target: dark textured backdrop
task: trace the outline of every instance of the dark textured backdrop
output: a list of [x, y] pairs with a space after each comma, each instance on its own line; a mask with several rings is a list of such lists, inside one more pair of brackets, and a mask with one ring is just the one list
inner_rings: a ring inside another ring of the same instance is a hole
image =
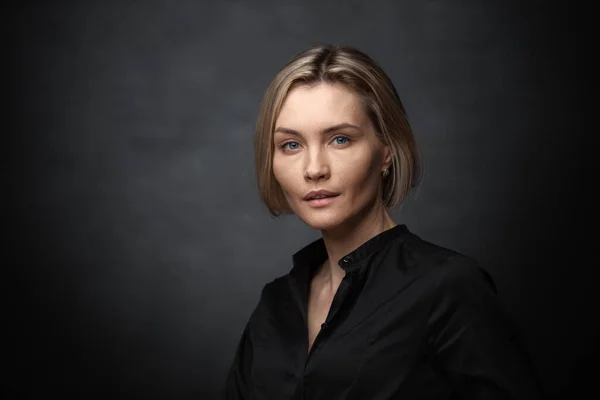
[[393, 79], [407, 109], [426, 163], [423, 186], [393, 216], [423, 238], [474, 256], [496, 279], [501, 297], [525, 332], [535, 364], [549, 396], [573, 397], [598, 377], [595, 359], [598, 328], [593, 273], [597, 261], [582, 259], [583, 250], [591, 243], [588, 187], [595, 182], [581, 177], [591, 163], [584, 155], [585, 123], [584, 37], [574, 10], [562, 4], [537, 1], [260, 1], [56, 1], [4, 7], [5, 128], [5, 225], [6, 263], [2, 361], [4, 398], [24, 398], [28, 395], [67, 394], [78, 398], [211, 399], [218, 393], [243, 327], [264, 283], [291, 269], [290, 254], [318, 236], [294, 217], [272, 218], [257, 199], [252, 164], [253, 125], [261, 95], [275, 72], [296, 52], [319, 41], [358, 46], [380, 62]]

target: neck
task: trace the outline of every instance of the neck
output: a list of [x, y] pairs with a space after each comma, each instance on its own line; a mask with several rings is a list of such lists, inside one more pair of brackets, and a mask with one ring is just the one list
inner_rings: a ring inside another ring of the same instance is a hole
[[359, 217], [354, 221], [349, 221], [342, 226], [337, 227], [332, 230], [322, 231], [323, 240], [328, 254], [328, 259], [324, 265], [323, 272], [325, 280], [329, 281], [333, 289], [337, 288], [342, 279], [345, 275], [345, 271], [338, 265], [340, 259], [357, 248], [364, 243], [382, 232], [392, 228], [397, 225], [392, 218], [383, 204], [379, 204], [374, 207], [365, 215]]

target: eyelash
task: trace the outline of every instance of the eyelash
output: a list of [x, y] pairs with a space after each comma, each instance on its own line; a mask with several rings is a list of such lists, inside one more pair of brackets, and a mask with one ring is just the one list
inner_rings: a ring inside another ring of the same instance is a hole
[[[346, 141], [343, 143], [335, 143], [339, 145], [344, 145], [348, 144], [351, 140], [347, 137], [342, 135], [337, 135], [332, 139], [332, 143], [334, 141], [336, 141], [336, 139], [343, 139]], [[288, 141], [279, 145], [279, 149], [280, 148], [284, 150], [288, 150], [292, 151], [297, 149], [286, 149], [286, 146], [289, 144], [294, 143], [298, 144], [298, 142], [294, 141]]]

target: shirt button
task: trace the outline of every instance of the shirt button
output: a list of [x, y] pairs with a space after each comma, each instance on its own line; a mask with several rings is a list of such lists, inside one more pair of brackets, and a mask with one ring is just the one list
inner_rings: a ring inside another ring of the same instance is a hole
[[323, 323], [321, 326], [321, 328], [322, 330], [327, 328], [328, 324], [327, 326], [327, 323]]
[[347, 256], [343, 258], [342, 262], [347, 264], [348, 263], [351, 261], [351, 258]]

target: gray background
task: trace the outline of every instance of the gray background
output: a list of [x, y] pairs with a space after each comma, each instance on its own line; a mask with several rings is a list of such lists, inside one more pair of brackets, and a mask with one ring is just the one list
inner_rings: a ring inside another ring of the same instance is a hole
[[40, 2], [4, 8], [5, 72], [5, 169], [6, 270], [14, 275], [4, 279], [5, 335], [3, 389], [5, 398], [24, 398], [31, 394], [60, 394], [88, 398], [216, 398], [243, 327], [265, 283], [291, 269], [291, 254], [319, 235], [294, 217], [272, 218], [258, 199], [253, 175], [252, 134], [259, 101], [272, 76], [296, 52], [318, 42], [354, 45], [370, 54], [391, 76], [405, 105], [424, 157], [425, 181], [393, 216], [425, 239], [474, 256], [495, 277], [501, 297], [525, 333], [535, 364], [549, 397], [572, 396], [598, 374], [592, 366], [597, 340], [593, 262], [582, 257], [591, 242], [589, 200], [583, 185], [589, 158], [584, 157], [585, 115], [582, 39], [576, 10], [542, 1], [262, 1], [132, 1]]

